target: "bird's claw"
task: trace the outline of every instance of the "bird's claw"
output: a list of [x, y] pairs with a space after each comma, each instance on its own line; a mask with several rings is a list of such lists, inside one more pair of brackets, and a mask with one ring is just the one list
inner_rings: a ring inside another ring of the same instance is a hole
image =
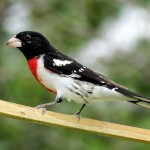
[[34, 108], [36, 108], [42, 111], [42, 115], [43, 114], [46, 112], [46, 108], [44, 106], [40, 105], [39, 105]]
[[78, 119], [78, 123], [80, 121], [81, 117], [80, 113], [77, 112], [76, 114], [75, 112], [74, 116]]

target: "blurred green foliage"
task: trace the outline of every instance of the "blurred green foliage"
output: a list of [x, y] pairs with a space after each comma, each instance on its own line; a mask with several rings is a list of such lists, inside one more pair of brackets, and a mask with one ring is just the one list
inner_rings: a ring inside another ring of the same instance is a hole
[[[116, 18], [123, 6], [123, 2], [120, 0], [108, 1], [110, 0], [79, 0], [81, 1], [69, 0], [47, 0], [43, 1], [37, 0], [18, 1], [12, 0], [2, 0], [0, 3], [0, 56], [0, 99], [2, 99], [30, 106], [35, 106], [39, 104], [47, 102], [54, 99], [54, 95], [49, 92], [36, 82], [29, 71], [26, 61], [20, 52], [7, 47], [4, 43], [13, 35], [7, 31], [4, 23], [9, 16], [8, 12], [9, 8], [20, 3], [30, 12], [26, 19], [29, 20], [30, 24], [28, 28], [22, 30], [34, 30], [43, 33], [51, 42], [55, 47], [63, 51], [76, 53], [76, 49], [97, 35], [98, 32], [107, 20]], [[85, 133], [69, 129], [65, 129], [52, 127], [47, 127], [16, 120], [1, 117], [0, 120], [1, 124], [0, 131], [0, 150], [27, 150], [31, 149], [42, 150], [56, 149], [87, 150], [98, 150], [102, 149], [113, 150], [124, 150], [128, 149], [135, 150], [149, 150], [149, 145], [115, 139], [98, 136]], [[111, 60], [104, 60], [103, 65], [108, 69], [108, 75], [114, 80], [138, 92], [149, 96], [150, 82], [149, 83], [150, 75], [150, 58], [150, 41], [143, 39], [137, 43], [136, 51], [129, 53], [118, 52]], [[84, 111], [82, 115], [89, 118], [115, 122], [123, 124], [145, 128], [149, 128], [150, 123], [149, 116], [149, 110], [144, 108], [122, 102], [107, 102], [105, 103], [89, 105]], [[69, 114], [73, 114], [79, 109], [80, 105], [73, 102], [72, 103], [64, 102], [61, 104], [50, 108], [50, 110]], [[134, 4], [149, 7], [149, 0], [138, 1], [131, 1], [132, 5]], [[23, 13], [21, 11], [16, 13]], [[122, 109], [125, 107], [129, 109]]]

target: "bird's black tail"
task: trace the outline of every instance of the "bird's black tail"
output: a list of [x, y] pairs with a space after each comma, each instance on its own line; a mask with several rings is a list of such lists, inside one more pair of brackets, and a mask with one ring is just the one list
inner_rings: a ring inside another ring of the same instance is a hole
[[150, 108], [150, 98], [149, 98], [142, 96], [139, 94], [132, 92], [127, 89], [121, 88], [117, 88], [119, 89], [115, 90], [121, 93], [126, 96], [130, 97], [134, 100], [129, 101], [129, 102], [145, 107]]
[[128, 101], [130, 102], [144, 107], [150, 108], [150, 99], [145, 97], [139, 96], [141, 97], [135, 97], [138, 99], [135, 101]]

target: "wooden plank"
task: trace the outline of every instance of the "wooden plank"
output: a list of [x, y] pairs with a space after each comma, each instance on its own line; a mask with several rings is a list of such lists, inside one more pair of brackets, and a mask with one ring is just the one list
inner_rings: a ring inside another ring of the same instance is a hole
[[122, 125], [107, 122], [94, 120], [92, 119], [81, 118], [81, 119], [78, 123], [78, 119], [75, 116], [71, 115], [62, 114], [49, 111], [47, 111], [43, 114], [41, 110], [34, 108], [26, 106], [8, 102], [0, 100], [0, 115], [6, 117], [18, 119], [35, 123], [51, 126], [57, 126], [79, 130], [85, 131], [86, 132], [90, 132], [94, 134], [107, 136], [111, 137], [124, 139], [134, 141], [148, 143], [150, 143], [150, 130], [146, 129], [139, 128]]

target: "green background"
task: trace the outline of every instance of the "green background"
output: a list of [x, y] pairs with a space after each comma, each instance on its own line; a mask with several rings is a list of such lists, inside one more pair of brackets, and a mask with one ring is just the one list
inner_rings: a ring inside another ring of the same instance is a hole
[[[43, 34], [47, 37], [54, 47], [60, 50], [66, 54], [78, 60], [88, 66], [92, 67], [96, 70], [104, 73], [113, 80], [125, 86], [134, 91], [150, 97], [150, 40], [148, 35], [137, 39], [133, 47], [129, 46], [127, 50], [122, 50], [127, 44], [123, 43], [120, 48], [116, 47], [115, 53], [110, 57], [111, 52], [111, 45], [108, 57], [102, 57], [97, 59], [93, 56], [99, 55], [98, 50], [94, 47], [89, 59], [88, 51], [85, 50], [91, 42], [93, 40], [97, 38], [100, 41], [112, 26], [112, 22], [115, 22], [119, 17], [125, 7], [133, 8], [134, 9], [139, 8], [148, 14], [146, 21], [149, 21], [150, 4], [150, 0], [135, 0], [129, 1], [115, 0], [111, 1], [107, 0], [62, 0], [44, 0], [46, 1], [34, 0], [19, 1], [11, 0], [1, 0], [0, 3], [0, 99], [33, 107], [39, 104], [44, 103], [54, 99], [55, 95], [51, 94], [35, 81], [29, 70], [25, 59], [17, 49], [13, 49], [5, 45], [8, 39], [10, 38], [20, 31], [29, 30], [37, 31]], [[113, 150], [124, 150], [128, 149], [133, 150], [149, 150], [150, 146], [146, 144], [99, 136], [73, 130], [54, 127], [48, 127], [44, 126], [2, 117], [0, 117], [0, 150], [28, 150], [32, 149], [39, 150], [59, 149], [84, 150], [98, 150], [102, 149]], [[89, 105], [83, 112], [82, 116], [95, 119], [149, 129], [150, 125], [150, 120], [149, 118], [150, 110], [136, 105], [125, 102], [104, 102]], [[80, 105], [73, 102], [72, 103], [65, 101], [59, 105], [50, 107], [49, 110], [73, 115], [80, 107]], [[135, 21], [135, 27], [139, 25], [139, 33], [140, 31], [140, 22]], [[86, 54], [81, 56], [81, 52]], [[91, 59], [95, 63], [90, 63]], [[147, 22], [145, 28], [149, 25]], [[110, 38], [113, 39], [112, 33]], [[118, 30], [117, 34], [121, 34]], [[129, 9], [129, 15], [130, 13], [131, 9]]]

